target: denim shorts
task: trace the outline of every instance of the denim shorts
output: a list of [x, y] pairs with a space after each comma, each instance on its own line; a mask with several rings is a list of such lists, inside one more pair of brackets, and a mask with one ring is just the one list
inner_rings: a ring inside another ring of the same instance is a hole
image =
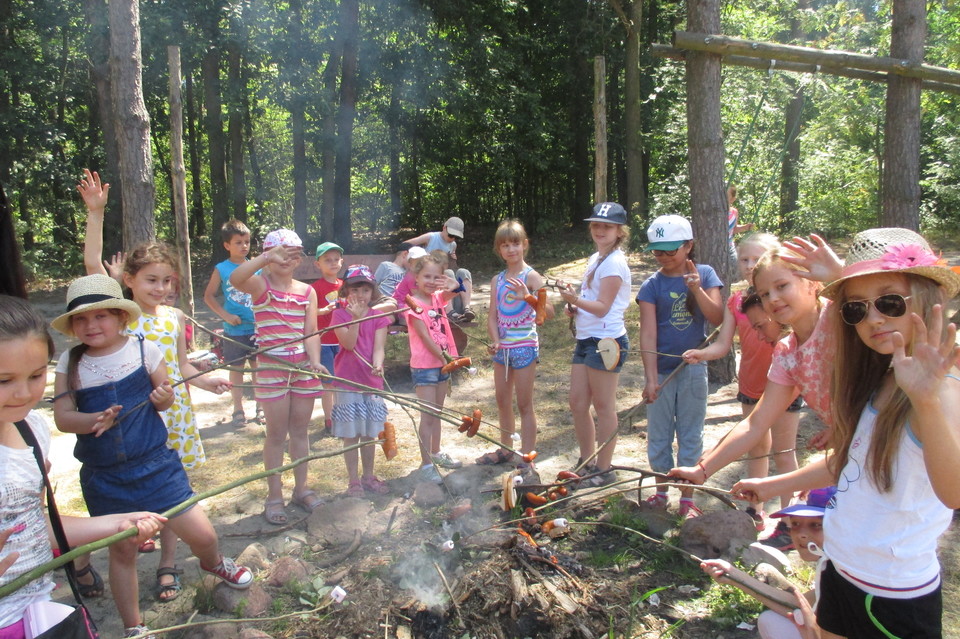
[[[785, 412], [791, 413], [798, 412], [804, 407], [804, 403], [802, 395], [798, 395], [796, 399], [788, 406]], [[741, 404], [748, 405], [755, 405], [759, 402], [759, 398], [752, 398], [742, 393], [738, 392], [737, 395], [737, 399]]]
[[492, 358], [495, 363], [515, 369], [521, 369], [539, 361], [539, 348], [534, 346], [523, 346], [511, 348], [501, 348], [496, 351]]
[[250, 355], [256, 350], [255, 338], [255, 334], [239, 335], [231, 335], [224, 333], [222, 343], [222, 349], [223, 357], [225, 362], [232, 362], [242, 365], [245, 359], [252, 367], [255, 362], [255, 356]]
[[431, 386], [445, 382], [450, 379], [450, 373], [441, 373], [441, 367], [424, 369], [420, 368], [411, 368], [411, 375], [414, 386]]
[[627, 351], [629, 348], [629, 340], [626, 333], [614, 340], [619, 344], [621, 350], [619, 359], [616, 366], [608, 371], [599, 352], [598, 348], [599, 338], [578, 339], [575, 348], [572, 359], [572, 364], [583, 364], [592, 369], [615, 373], [619, 373], [627, 359]]
[[340, 345], [325, 345], [327, 344], [321, 346], [321, 363], [328, 371], [331, 375], [335, 375], [334, 366], [335, 358], [340, 349]]

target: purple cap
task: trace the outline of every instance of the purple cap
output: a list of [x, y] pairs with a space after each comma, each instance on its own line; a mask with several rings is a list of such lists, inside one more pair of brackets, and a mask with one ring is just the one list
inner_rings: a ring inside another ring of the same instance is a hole
[[837, 491], [835, 486], [830, 487], [815, 489], [808, 492], [806, 503], [798, 503], [787, 507], [771, 515], [770, 518], [780, 518], [788, 516], [811, 517], [822, 517], [828, 505], [833, 498]]
[[360, 264], [348, 266], [343, 279], [345, 286], [360, 283], [365, 283], [375, 287], [376, 281], [369, 268], [366, 265]]

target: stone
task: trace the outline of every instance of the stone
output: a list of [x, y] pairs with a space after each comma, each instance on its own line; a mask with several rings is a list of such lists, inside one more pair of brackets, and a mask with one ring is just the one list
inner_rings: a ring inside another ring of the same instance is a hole
[[[212, 624], [192, 627], [185, 630], [183, 635], [184, 639], [235, 639], [238, 635], [238, 627], [236, 623], [230, 622]], [[193, 621], [201, 621], [214, 620], [214, 617], [202, 618], [198, 617]]]
[[739, 555], [741, 549], [756, 541], [757, 533], [753, 519], [741, 510], [724, 509], [726, 510], [707, 512], [700, 516], [688, 519], [683, 522], [679, 535], [679, 543], [682, 548], [705, 559]]
[[373, 507], [373, 503], [365, 499], [351, 498], [345, 498], [332, 503], [326, 503], [316, 508], [308, 520], [308, 532], [311, 537], [317, 538], [328, 545], [336, 546], [348, 544], [354, 540], [356, 529], [369, 530], [369, 521]]
[[247, 567], [255, 572], [267, 569], [270, 565], [268, 549], [262, 544], [258, 543], [252, 543], [245, 548], [235, 559], [236, 563]]
[[413, 501], [419, 506], [425, 508], [437, 507], [445, 503], [446, 498], [442, 487], [432, 482], [418, 482], [415, 487], [413, 497]]
[[[255, 582], [248, 589], [242, 590], [235, 589], [221, 583], [216, 586], [213, 591], [213, 602], [217, 609], [228, 614], [237, 614], [244, 617], [258, 617], [269, 611], [272, 603], [272, 597], [265, 591], [261, 585]], [[236, 636], [236, 632], [232, 636]]]
[[764, 545], [758, 542], [754, 542], [744, 549], [740, 557], [742, 564], [748, 568], [752, 568], [760, 564], [765, 563], [774, 567], [781, 572], [786, 572], [791, 566], [790, 559], [779, 549]]
[[240, 632], [238, 639], [273, 639], [272, 636], [256, 628], [243, 628]]
[[308, 572], [306, 567], [303, 562], [293, 557], [287, 556], [282, 556], [277, 559], [270, 568], [266, 581], [268, 585], [280, 587], [292, 582], [296, 582], [301, 583], [306, 581]]

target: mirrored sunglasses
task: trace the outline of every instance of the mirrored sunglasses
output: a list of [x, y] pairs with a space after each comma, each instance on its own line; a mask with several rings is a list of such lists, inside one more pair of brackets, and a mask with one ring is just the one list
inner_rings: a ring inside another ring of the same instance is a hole
[[895, 318], [903, 316], [907, 310], [907, 301], [911, 297], [898, 294], [887, 294], [868, 300], [856, 300], [844, 302], [840, 308], [840, 314], [843, 321], [847, 324], [852, 326], [858, 324], [866, 318], [871, 306], [884, 316]]

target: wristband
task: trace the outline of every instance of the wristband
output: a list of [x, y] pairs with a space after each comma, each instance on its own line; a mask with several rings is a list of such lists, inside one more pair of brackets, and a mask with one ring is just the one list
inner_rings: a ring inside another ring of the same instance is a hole
[[465, 292], [466, 290], [464, 286], [463, 281], [461, 278], [456, 278], [459, 284], [458, 288], [451, 290], [452, 293], [456, 293]]
[[705, 482], [708, 478], [709, 480], [709, 475], [706, 470], [702, 460], [698, 460], [697, 465], [703, 472], [704, 474], [704, 480]]

